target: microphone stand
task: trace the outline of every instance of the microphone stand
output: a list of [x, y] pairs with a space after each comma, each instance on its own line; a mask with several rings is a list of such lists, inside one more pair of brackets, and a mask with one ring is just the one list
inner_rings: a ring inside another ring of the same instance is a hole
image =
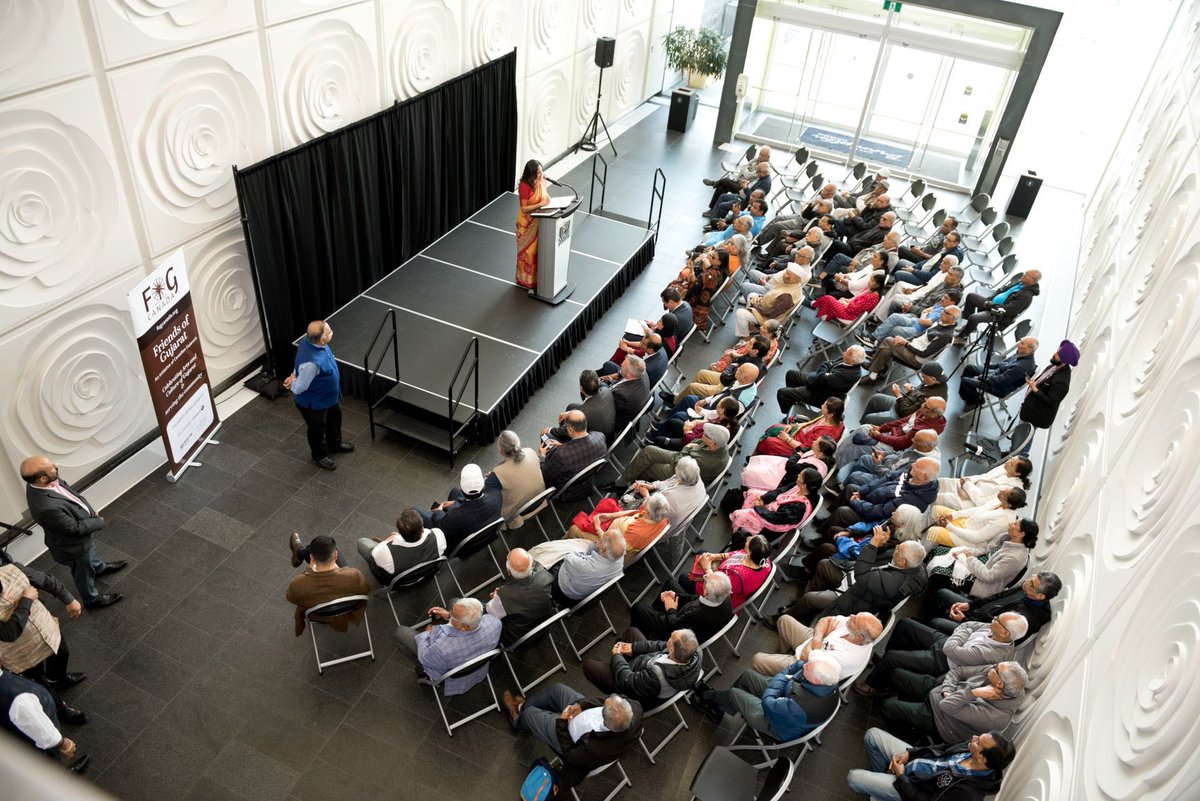
[[980, 383], [980, 403], [976, 405], [972, 413], [971, 429], [976, 430], [982, 414], [982, 410], [986, 402], [986, 392], [984, 388], [991, 366], [998, 325], [998, 321], [992, 320], [987, 326], [984, 344], [984, 358], [980, 375], [978, 379]]

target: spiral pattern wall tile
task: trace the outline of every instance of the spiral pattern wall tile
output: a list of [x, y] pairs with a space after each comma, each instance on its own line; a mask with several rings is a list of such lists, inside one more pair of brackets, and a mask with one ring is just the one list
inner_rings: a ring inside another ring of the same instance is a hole
[[624, 31], [636, 24], [649, 20], [654, 11], [654, 4], [641, 0], [621, 0], [618, 12], [618, 30]]
[[386, 67], [389, 90], [394, 98], [403, 100], [427, 90], [460, 73], [462, 66], [459, 20], [456, 10], [443, 0], [398, 0], [383, 6], [384, 40], [386, 44]]
[[246, 0], [101, 0], [89, 4], [94, 8], [102, 53], [107, 64], [112, 65], [202, 42], [253, 28], [256, 24], [255, 4]]
[[114, 165], [116, 157], [104, 123], [95, 83], [89, 79], [35, 94], [0, 107], [0, 320], [0, 330], [10, 329], [89, 286], [93, 286], [138, 263], [137, 245]]
[[0, 12], [0, 96], [54, 82], [90, 71], [91, 66], [77, 4], [58, 0], [23, 0], [5, 4]]
[[1157, 399], [1133, 419], [1125, 443], [1113, 460], [1128, 470], [1129, 480], [1114, 483], [1106, 494], [1105, 506], [1115, 524], [1106, 539], [1106, 559], [1114, 569], [1138, 562], [1171, 528], [1167, 523], [1181, 514], [1185, 517], [1195, 508], [1190, 505], [1200, 493], [1195, 483], [1195, 456], [1200, 450], [1200, 355], [1195, 357], [1174, 368], [1158, 388]]
[[3, 344], [4, 350], [14, 358], [10, 390], [2, 402], [3, 435], [12, 454], [44, 453], [63, 466], [82, 471], [111, 457], [124, 446], [153, 427], [153, 415], [142, 367], [124, 303], [125, 292], [143, 275], [139, 270], [113, 282], [109, 290], [43, 326], [22, 328], [20, 335]]
[[[599, 68], [595, 65], [592, 51], [580, 52], [575, 56], [573, 88], [571, 106], [569, 139], [574, 142], [581, 137], [595, 110], [600, 74]], [[601, 109], [606, 116], [606, 121], [615, 121], [607, 119], [607, 109]]]
[[1125, 801], [1188, 798], [1188, 789], [1197, 786], [1195, 745], [1200, 732], [1200, 684], [1194, 680], [1200, 669], [1200, 526], [1194, 525], [1181, 532], [1170, 550], [1163, 552], [1154, 572], [1143, 576], [1109, 630], [1103, 631], [1097, 649], [1103, 648], [1120, 660], [1121, 669], [1096, 684], [1094, 702], [1084, 745], [1093, 769], [1086, 771], [1086, 797]]
[[527, 23], [527, 35], [525, 45], [525, 71], [527, 75], [532, 75], [551, 65], [569, 58], [574, 51], [575, 31], [574, 6], [566, 0], [528, 0]]
[[263, 0], [264, 16], [268, 25], [280, 22], [319, 11], [332, 9], [358, 0]]
[[114, 78], [118, 105], [129, 122], [125, 128], [149, 239], [155, 252], [164, 252], [190, 236], [236, 213], [236, 192], [231, 167], [253, 163], [272, 152], [270, 130], [262, 101], [261, 75], [242, 52], [239, 63], [224, 56], [231, 50], [222, 44], [221, 49], [180, 59], [164, 70], [152, 63]]
[[1035, 710], [1065, 681], [1072, 660], [1085, 644], [1091, 629], [1090, 616], [1092, 595], [1097, 581], [1095, 548], [1096, 540], [1089, 527], [1079, 526], [1069, 538], [1058, 537], [1054, 543], [1044, 543], [1040, 538], [1036, 551], [1040, 569], [1052, 571], [1063, 581], [1063, 589], [1053, 603], [1057, 610], [1050, 624], [1041, 630], [1027, 665], [1029, 672], [1028, 700], [1022, 705], [1026, 711]]
[[1087, 507], [1091, 496], [1100, 484], [1095, 479], [1101, 456], [1101, 446], [1105, 428], [1105, 419], [1102, 411], [1096, 413], [1084, 423], [1077, 424], [1061, 450], [1054, 455], [1047, 469], [1048, 480], [1043, 487], [1042, 500], [1039, 506], [1039, 521], [1049, 528], [1045, 539], [1050, 540], [1064, 533]]
[[563, 107], [569, 104], [570, 98], [569, 78], [563, 70], [570, 67], [569, 63], [559, 67], [553, 67], [525, 80], [525, 98], [521, 113], [524, 136], [524, 146], [529, 158], [547, 160], [561, 154], [568, 147], [568, 118], [562, 112]]
[[287, 146], [293, 146], [338, 129], [379, 110], [374, 48], [367, 43], [375, 40], [374, 19], [368, 6], [349, 10], [357, 13], [348, 18], [339, 18], [336, 11], [315, 21], [304, 20], [271, 32], [268, 39], [276, 64], [275, 74], [283, 140]]
[[203, 243], [187, 247], [188, 274], [196, 317], [207, 366], [214, 384], [235, 373], [264, 350], [253, 283], [240, 223], [234, 223], [218, 230]]
[[466, 10], [471, 16], [468, 33], [467, 54], [471, 67], [477, 67], [509, 52], [524, 37], [523, 16], [519, 3], [514, 0], [476, 0], [467, 4]]
[[1014, 762], [1005, 773], [1004, 797], [1014, 801], [1055, 801], [1070, 797], [1075, 768], [1077, 746], [1074, 727], [1069, 719], [1052, 711], [1039, 718], [1034, 725], [1036, 733], [1020, 745]]
[[[586, 50], [592, 53], [596, 38], [603, 36], [615, 36], [617, 32], [617, 0], [576, 0], [576, 12], [578, 23], [576, 33], [576, 51]], [[618, 49], [621, 43], [618, 36]], [[614, 61], [614, 67], [619, 62]]]
[[609, 98], [609, 119], [616, 120], [623, 116], [641, 101], [645, 78], [645, 73], [648, 50], [646, 43], [646, 30], [635, 28], [621, 34], [617, 42], [613, 73], [613, 80]]
[[[1147, 223], [1136, 259], [1124, 259], [1121, 298], [1120, 320], [1124, 322], [1131, 320], [1141, 306], [1148, 292], [1157, 280], [1168, 280], [1174, 264], [1187, 238], [1193, 238], [1197, 218], [1200, 217], [1200, 176], [1195, 172], [1176, 173], [1174, 182], [1160, 184], [1160, 193], [1156, 202], [1162, 206]], [[1189, 160], [1189, 166], [1200, 170], [1193, 158]]]

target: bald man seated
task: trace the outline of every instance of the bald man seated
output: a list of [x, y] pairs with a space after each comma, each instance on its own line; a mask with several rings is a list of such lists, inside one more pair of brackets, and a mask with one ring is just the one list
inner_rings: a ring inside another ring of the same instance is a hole
[[80, 493], [60, 477], [57, 465], [44, 455], [27, 457], [20, 465], [20, 474], [26, 485], [26, 497], [29, 511], [34, 521], [43, 528], [46, 546], [53, 560], [70, 570], [83, 606], [88, 609], [96, 609], [116, 603], [123, 598], [119, 593], [102, 594], [96, 589], [95, 578], [122, 570], [128, 563], [124, 560], [105, 562], [96, 556], [93, 535], [105, 527], [105, 521]]
[[552, 592], [554, 577], [534, 560], [524, 548], [514, 548], [509, 552], [506, 563], [509, 579], [491, 593], [486, 609], [489, 614], [501, 620], [502, 628], [500, 641], [503, 646], [512, 645], [553, 613], [555, 608]]

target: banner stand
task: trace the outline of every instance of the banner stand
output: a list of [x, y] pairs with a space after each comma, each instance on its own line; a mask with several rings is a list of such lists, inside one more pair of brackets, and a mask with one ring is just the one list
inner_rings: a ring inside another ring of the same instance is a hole
[[202, 467], [203, 463], [196, 461], [196, 457], [198, 457], [203, 449], [210, 445], [218, 445], [221, 443], [212, 437], [220, 430], [222, 423], [219, 421], [216, 426], [204, 440], [198, 444], [186, 462], [175, 471], [169, 469], [164, 476], [169, 483], [174, 483], [178, 481], [180, 476], [190, 467]]

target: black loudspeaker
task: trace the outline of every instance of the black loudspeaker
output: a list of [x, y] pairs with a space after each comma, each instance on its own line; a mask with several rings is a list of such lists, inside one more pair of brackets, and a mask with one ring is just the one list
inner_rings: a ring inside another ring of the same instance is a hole
[[1006, 215], [1023, 219], [1027, 218], [1044, 180], [1037, 176], [1035, 172], [1030, 171], [1020, 177], [1014, 190], [1006, 209]]
[[602, 68], [607, 68], [612, 67], [614, 61], [615, 45], [615, 39], [611, 37], [599, 37], [596, 42], [595, 55], [595, 61], [596, 65]]
[[698, 106], [698, 94], [690, 89], [681, 87], [675, 89], [671, 96], [667, 126], [669, 130], [683, 133], [688, 131], [694, 120]]

